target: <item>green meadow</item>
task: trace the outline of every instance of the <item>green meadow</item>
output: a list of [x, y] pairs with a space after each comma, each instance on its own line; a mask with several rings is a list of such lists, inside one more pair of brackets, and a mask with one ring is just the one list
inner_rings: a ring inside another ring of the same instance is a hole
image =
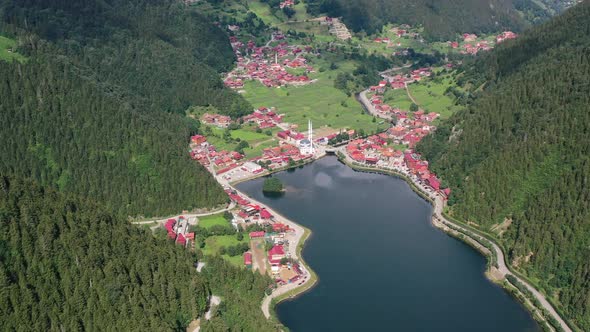
[[9, 61], [9, 62], [15, 60], [23, 63], [26, 59], [24, 56], [16, 52], [14, 49], [16, 46], [16, 40], [12, 39], [6, 37], [0, 36], [0, 60]]
[[201, 227], [205, 228], [209, 228], [216, 225], [226, 226], [230, 223], [224, 218], [223, 214], [215, 214], [217, 215], [213, 215], [201, 217], [197, 218], [199, 219], [198, 225]]
[[319, 128], [325, 126], [336, 129], [362, 129], [367, 132], [377, 131], [384, 127], [372, 122], [373, 118], [364, 113], [360, 105], [353, 96], [348, 96], [340, 90], [334, 87], [334, 80], [338, 72], [345, 71], [349, 72], [354, 70], [354, 64], [350, 62], [340, 62], [338, 70], [327, 70], [319, 73], [319, 68], [327, 64], [319, 62], [311, 63], [318, 72], [310, 75], [316, 82], [302, 86], [292, 86], [277, 88], [268, 88], [256, 81], [248, 81], [245, 85], [244, 97], [255, 107], [276, 107], [279, 114], [285, 114], [284, 121], [289, 123], [298, 125], [300, 131], [306, 130], [309, 118], [313, 121], [314, 128]]

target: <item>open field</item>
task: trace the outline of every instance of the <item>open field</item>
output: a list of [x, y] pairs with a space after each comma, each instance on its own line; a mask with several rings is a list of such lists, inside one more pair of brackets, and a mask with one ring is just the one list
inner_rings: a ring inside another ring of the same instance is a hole
[[221, 256], [224, 259], [228, 261], [232, 264], [239, 267], [244, 267], [243, 259], [243, 255], [241, 255], [233, 256], [233, 257], [226, 254]]
[[[372, 117], [364, 113], [361, 107], [353, 96], [348, 96], [333, 86], [334, 79], [339, 71], [351, 71], [355, 68], [352, 62], [341, 62], [338, 70], [329, 70], [311, 75], [311, 79], [317, 79], [315, 83], [297, 87], [267, 88], [258, 82], [250, 81], [246, 83], [244, 97], [256, 107], [264, 106], [268, 107], [272, 106], [277, 107], [277, 112], [285, 115], [284, 121], [299, 126], [299, 131], [306, 130], [308, 119], [312, 120], [315, 128], [326, 126], [337, 129], [345, 128], [360, 129], [370, 132], [379, 130], [380, 126], [372, 122]], [[324, 63], [313, 63], [314, 67], [319, 68]]]
[[[230, 134], [233, 139], [239, 139], [248, 142], [249, 147], [244, 149], [245, 158], [250, 158], [261, 155], [263, 149], [277, 145], [278, 141], [275, 134], [281, 129], [277, 128], [273, 128], [266, 130], [262, 133], [255, 132], [256, 125], [243, 125], [242, 129], [232, 130], [231, 129]], [[225, 129], [210, 126], [210, 133], [205, 133], [208, 141], [216, 147], [218, 151], [235, 151], [239, 143], [235, 141], [227, 142], [223, 137]], [[267, 135], [266, 131], [271, 131], [271, 136]]]
[[237, 130], [232, 130], [230, 133], [232, 138], [236, 139], [237, 138], [251, 142], [262, 140], [265, 140], [269, 138], [269, 136], [263, 133], [257, 133], [257, 132], [245, 129], [239, 129]]
[[[211, 236], [205, 240], [205, 246], [202, 250], [204, 255], [214, 255], [218, 254], [221, 247], [233, 246], [242, 243], [247, 243], [251, 240], [246, 232], [242, 241], [238, 241], [235, 235]], [[242, 255], [231, 257], [226, 254], [222, 255], [222, 257], [227, 260], [231, 263], [237, 266], [243, 266]]]
[[256, 14], [265, 24], [270, 25], [278, 25], [284, 20], [286, 20], [286, 16], [281, 11], [277, 9], [276, 15], [272, 13], [270, 8], [268, 5], [257, 0], [248, 0], [248, 6], [249, 10]]
[[462, 107], [455, 105], [453, 97], [445, 95], [445, 91], [455, 84], [451, 75], [447, 75], [417, 83], [408, 85], [410, 92], [421, 108], [422, 108], [427, 112], [433, 112], [440, 113], [442, 119], [446, 119]]
[[408, 96], [405, 89], [400, 89], [394, 90], [388, 89], [384, 95], [384, 102], [392, 106], [392, 107], [396, 107], [401, 109], [405, 111], [409, 111], [412, 102]]
[[16, 45], [16, 41], [12, 39], [6, 37], [0, 36], [0, 60], [4, 60], [10, 62], [14, 60], [21, 62], [25, 61], [27, 59], [23, 55], [16, 53], [13, 49]]
[[205, 228], [209, 228], [216, 225], [226, 226], [230, 223], [224, 218], [223, 214], [217, 214], [215, 215], [206, 216], [202, 217], [199, 217], [199, 220], [198, 225], [201, 227]]

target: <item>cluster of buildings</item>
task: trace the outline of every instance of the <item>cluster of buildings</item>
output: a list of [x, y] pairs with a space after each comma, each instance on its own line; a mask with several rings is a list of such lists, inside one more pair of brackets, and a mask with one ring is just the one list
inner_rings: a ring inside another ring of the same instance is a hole
[[[256, 46], [254, 42], [250, 41], [245, 45], [234, 36], [229, 37], [231, 44], [237, 57], [237, 64], [234, 70], [228, 73], [224, 80], [224, 84], [231, 88], [238, 89], [244, 87], [244, 81], [251, 80], [256, 80], [268, 87], [278, 87], [286, 85], [304, 85], [312, 82], [308, 75], [314, 72], [314, 68], [307, 63], [307, 59], [303, 57], [303, 54], [312, 54], [313, 50], [310, 46], [302, 48], [298, 46], [289, 45], [283, 34], [277, 33], [273, 35], [273, 39], [280, 42], [277, 46], [264, 46], [260, 47]], [[298, 73], [290, 72], [289, 69], [296, 69], [303, 72]]]
[[239, 162], [245, 157], [243, 155], [235, 151], [217, 151], [214, 145], [207, 142], [207, 138], [202, 135], [195, 135], [191, 137], [190, 150], [190, 154], [192, 159], [197, 161], [201, 164], [206, 167], [213, 165], [218, 168], [219, 168], [218, 173], [222, 171], [225, 168], [232, 167], [237, 167]]
[[434, 192], [439, 192], [445, 196], [445, 197], [449, 197], [451, 192], [450, 188], [441, 188], [441, 184], [439, 179], [428, 168], [428, 161], [422, 160], [420, 154], [416, 153], [411, 150], [406, 150], [404, 153], [404, 163], [407, 170], [407, 174], [413, 177], [423, 184], [431, 188]]
[[189, 243], [194, 242], [194, 232], [188, 232], [188, 228], [189, 226], [188, 221], [184, 216], [180, 216], [177, 218], [170, 218], [165, 222], [164, 227], [166, 229], [169, 239], [174, 240], [178, 244], [186, 247]]
[[[308, 136], [294, 131], [278, 131], [277, 136], [280, 140], [278, 146], [263, 149], [262, 155], [246, 160], [245, 156], [236, 151], [217, 151], [216, 147], [207, 141], [207, 137], [202, 135], [195, 135], [191, 137], [190, 150], [191, 159], [195, 160], [212, 172], [216, 170], [214, 174], [228, 176], [227, 179], [231, 179], [232, 174], [239, 173], [241, 178], [262, 173], [265, 169], [260, 165], [263, 165], [269, 169], [275, 169], [288, 166], [291, 161], [296, 162], [312, 158], [315, 152], [314, 145], [311, 143], [313, 139], [311, 125], [310, 123]], [[261, 128], [268, 128], [276, 126], [278, 121], [277, 115], [269, 109], [264, 108], [248, 116], [245, 121], [250, 121], [258, 123]]]
[[[274, 216], [265, 208], [251, 203], [251, 201], [243, 197], [233, 190], [229, 188], [225, 190], [231, 200], [237, 204], [239, 209], [238, 215], [236, 218], [241, 225], [251, 222], [270, 227], [266, 227], [267, 231], [253, 231], [248, 234], [251, 240], [261, 239], [272, 244], [266, 255], [270, 266], [272, 276], [279, 285], [296, 282], [301, 278], [303, 274], [298, 264], [283, 258], [290, 258], [284, 246], [288, 245], [287, 234], [294, 232], [289, 226], [280, 222], [276, 221]], [[251, 269], [253, 262], [253, 256], [252, 252], [246, 252], [243, 256], [244, 265]]]
[[[264, 241], [272, 243], [272, 247], [267, 251], [267, 260], [271, 268], [270, 272], [275, 281], [279, 286], [290, 283], [295, 283], [303, 277], [303, 273], [298, 263], [296, 263], [289, 259], [285, 245], [288, 245], [288, 241], [285, 238], [286, 233], [294, 231], [287, 226], [281, 223], [272, 223], [272, 232], [258, 231], [249, 233], [251, 239], [263, 239]], [[252, 264], [252, 254], [248, 252], [244, 254], [244, 266], [251, 268]]]
[[387, 142], [393, 134], [389, 132], [371, 136], [367, 138], [350, 141], [346, 147], [346, 152], [350, 158], [355, 162], [361, 164], [395, 170], [413, 178], [428, 187], [432, 190], [444, 194], [447, 198], [450, 194], [450, 189], [441, 187], [440, 180], [428, 169], [428, 162], [421, 159], [420, 155], [409, 149], [402, 151], [388, 146]]
[[518, 37], [519, 36], [515, 33], [511, 31], [506, 31], [496, 36], [496, 43], [500, 43], [506, 40], [510, 39], [514, 39]]
[[469, 54], [474, 55], [478, 53], [480, 51], [487, 51], [492, 49], [492, 45], [487, 41], [484, 40], [473, 44], [469, 43], [467, 43], [463, 45], [463, 50], [460, 51], [461, 54]]
[[216, 126], [222, 128], [227, 128], [231, 123], [231, 117], [217, 114], [215, 114], [206, 113], [202, 115], [200, 120], [204, 123], [210, 125]]
[[[462, 37], [464, 43], [460, 52], [462, 54], [469, 54], [474, 55], [481, 51], [486, 51], [492, 49], [494, 45], [489, 42], [485, 40], [477, 41], [478, 36], [474, 34], [469, 34], [465, 33]], [[496, 44], [508, 39], [513, 39], [518, 37], [518, 35], [511, 31], [505, 31], [500, 34], [496, 36], [495, 40]], [[456, 49], [460, 48], [460, 43], [456, 41], [449, 41], [448, 44], [451, 48]]]
[[277, 114], [275, 108], [260, 107], [250, 114], [242, 117], [243, 123], [253, 123], [257, 124], [260, 129], [266, 129], [275, 127], [280, 125], [283, 121], [283, 115]]
[[406, 87], [406, 84], [410, 84], [421, 80], [425, 77], [428, 77], [432, 75], [432, 71], [430, 67], [425, 67], [414, 70], [409, 73], [405, 75], [400, 74], [390, 77], [385, 80], [380, 81], [378, 85], [370, 87], [370, 91], [379, 94], [383, 94], [389, 86], [392, 89], [402, 89]]

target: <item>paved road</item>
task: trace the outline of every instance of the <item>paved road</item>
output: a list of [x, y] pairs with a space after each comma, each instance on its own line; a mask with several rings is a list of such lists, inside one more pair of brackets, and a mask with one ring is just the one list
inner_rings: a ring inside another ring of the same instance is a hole
[[392, 116], [382, 114], [378, 112], [376, 108], [372, 105], [366, 95], [366, 93], [370, 91], [368, 89], [359, 93], [359, 100], [365, 107], [369, 112], [372, 115], [376, 117], [388, 120], [392, 120]]
[[[561, 317], [547, 300], [546, 297], [526, 281], [515, 275], [507, 268], [504, 254], [501, 248], [495, 243], [491, 241], [497, 258], [498, 270], [503, 276], [510, 275], [514, 277], [528, 289], [529, 289], [545, 310], [546, 309], [552, 317], [558, 321], [564, 331], [568, 332], [572, 331]], [[445, 202], [440, 195], [436, 195], [436, 197], [429, 196], [435, 200], [434, 209], [435, 215], [444, 222], [469, 233], [472, 233], [463, 227], [452, 222], [442, 216], [442, 212]], [[419, 186], [415, 181], [415, 185]]]
[[[227, 186], [236, 191], [237, 194], [250, 200], [251, 203], [258, 205], [264, 208], [273, 215], [276, 222], [279, 222], [289, 226], [289, 228], [294, 229], [294, 232], [289, 233], [285, 236], [289, 244], [287, 252], [287, 255], [301, 262], [300, 267], [303, 273], [304, 278], [304, 282], [300, 285], [297, 283], [283, 285], [274, 290], [271, 294], [266, 296], [263, 300], [261, 307], [263, 313], [268, 320], [271, 316], [270, 311], [271, 300], [296, 288], [309, 286], [310, 278], [311, 275], [304, 262], [303, 258], [297, 255], [297, 248], [305, 231], [303, 227], [278, 213], [269, 207], [241, 192], [234, 187], [225, 179], [220, 176], [216, 176], [217, 181], [223, 186]], [[318, 152], [323, 156], [325, 153]]]
[[166, 221], [171, 218], [178, 218], [179, 216], [183, 216], [187, 218], [187, 219], [191, 218], [207, 216], [221, 213], [232, 209], [235, 207], [235, 203], [231, 202], [229, 206], [223, 209], [218, 210], [209, 212], [201, 213], [197, 213], [181, 214], [174, 216], [169, 217], [150, 220], [132, 222], [132, 224], [139, 225], [143, 224], [147, 224], [156, 222], [161, 223]]

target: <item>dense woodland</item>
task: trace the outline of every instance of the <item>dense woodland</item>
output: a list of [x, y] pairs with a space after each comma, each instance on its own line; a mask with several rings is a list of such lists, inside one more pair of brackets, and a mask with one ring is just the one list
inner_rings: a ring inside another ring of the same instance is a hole
[[203, 278], [198, 276], [193, 266], [196, 258], [187, 251], [168, 243], [163, 243], [142, 230], [110, 215], [105, 209], [87, 200], [78, 200], [28, 182], [2, 177], [0, 183], [0, 310], [2, 318], [0, 324], [2, 330], [60, 331], [99, 330], [150, 331], [179, 330], [199, 314], [205, 311], [209, 290]]
[[220, 258], [210, 258], [203, 273], [199, 275], [194, 267], [199, 255], [129, 224], [127, 215], [158, 215], [176, 213], [183, 208], [212, 207], [227, 201], [227, 196], [207, 171], [188, 157], [187, 146], [190, 135], [199, 131], [200, 123], [183, 115], [188, 107], [211, 105], [234, 117], [247, 113], [252, 109], [240, 96], [224, 88], [218, 75], [235, 60], [226, 35], [197, 13], [175, 1], [0, 1], [0, 33], [19, 40], [18, 52], [28, 57], [24, 63], [0, 63], [0, 141], [0, 237], [0, 330], [62, 331], [66, 330], [183, 331], [193, 319], [203, 316], [211, 292], [222, 297], [222, 303], [210, 323], [203, 322], [204, 331], [274, 331], [276, 324], [265, 319], [259, 307], [270, 279], [223, 262]]
[[204, 331], [275, 331], [274, 324], [263, 318], [260, 303], [270, 280], [250, 271], [231, 266], [220, 258], [210, 258], [202, 275], [193, 267], [198, 258], [195, 254], [171, 242], [153, 237], [150, 233], [128, 223], [125, 219], [114, 217], [103, 207], [88, 199], [80, 199], [41, 187], [31, 182], [2, 176], [0, 182], [0, 302], [0, 330], [65, 331], [94, 330], [139, 331], [183, 331], [191, 321], [205, 312], [208, 297], [211, 293], [221, 296], [223, 300], [212, 321], [204, 326]]
[[20, 44], [18, 51], [29, 58], [25, 63], [0, 63], [2, 100], [0, 104], [0, 117], [5, 127], [0, 133], [2, 157], [0, 171], [34, 178], [42, 184], [94, 198], [105, 203], [113, 212], [129, 215], [162, 215], [198, 207], [210, 207], [226, 202], [226, 195], [203, 168], [190, 161], [186, 149], [189, 135], [198, 130], [198, 123], [184, 119], [184, 111], [190, 106], [212, 105], [226, 114], [238, 116], [251, 111], [249, 104], [237, 94], [223, 87], [218, 72], [227, 69], [235, 59], [225, 34], [197, 13], [176, 1], [162, 0], [140, 1], [81, 1], [26, 1], [0, 1], [0, 31], [18, 39]]
[[[525, 22], [514, 7], [511, 0], [495, 0], [491, 1], [475, 0], [441, 1], [421, 0], [307, 0], [306, 4], [309, 12], [316, 14], [323, 13], [336, 17], [342, 16], [348, 27], [355, 31], [363, 30], [370, 34], [381, 29], [383, 25], [390, 22], [403, 23], [414, 25], [423, 25], [425, 30], [425, 36], [430, 39], [442, 39], [447, 40], [465, 32], [476, 33], [497, 31], [504, 28], [518, 30], [525, 26]], [[532, 1], [523, 0], [531, 6]]]
[[418, 148], [431, 163], [433, 169], [445, 179], [454, 191], [449, 202], [452, 214], [461, 219], [473, 222], [500, 239], [508, 250], [509, 260], [562, 304], [563, 312], [584, 331], [590, 330], [590, 136], [590, 3], [586, 1], [545, 25], [534, 28], [517, 40], [504, 43], [494, 50], [468, 65], [461, 79], [462, 84], [473, 91], [485, 86], [483, 91], [474, 92], [474, 100], [468, 108], [441, 125], [434, 136], [427, 138]]

